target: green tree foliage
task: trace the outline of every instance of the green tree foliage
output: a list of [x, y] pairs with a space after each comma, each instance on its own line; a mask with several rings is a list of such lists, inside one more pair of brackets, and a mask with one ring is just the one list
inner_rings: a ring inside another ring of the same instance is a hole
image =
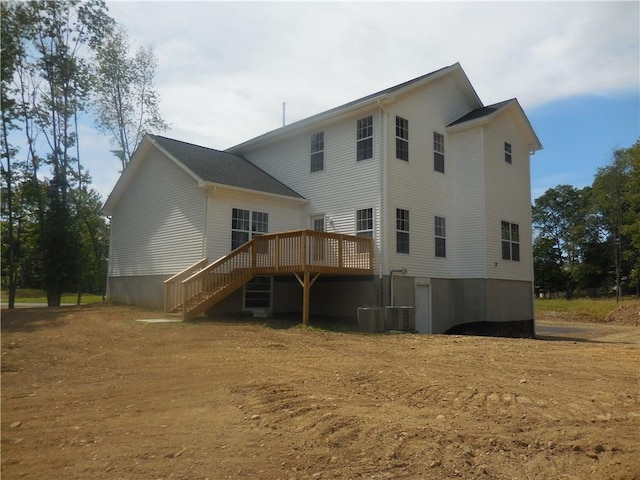
[[121, 28], [115, 30], [96, 51], [97, 68], [94, 83], [94, 109], [96, 113], [96, 123], [100, 131], [108, 135], [115, 147], [114, 154], [121, 160], [122, 169], [126, 168], [135, 150], [147, 132], [159, 133], [167, 130], [168, 126], [159, 114], [158, 95], [154, 88], [154, 79], [157, 60], [152, 49], [141, 47], [131, 56], [128, 37], [125, 31]]
[[[84, 244], [94, 236], [97, 241], [106, 242], [104, 232], [107, 221], [99, 216], [95, 192], [86, 189], [90, 179], [81, 166], [78, 144], [77, 117], [87, 108], [93, 73], [87, 58], [113, 28], [114, 22], [108, 15], [105, 3], [101, 0], [66, 0], [62, 1], [2, 2], [2, 121], [3, 125], [2, 166], [2, 229], [3, 283], [10, 287], [10, 306], [17, 285], [46, 288], [49, 306], [59, 305], [62, 293], [82, 286], [84, 274], [106, 268], [92, 266], [92, 258], [100, 258], [105, 265], [104, 247], [85, 249]], [[10, 135], [9, 130], [21, 130], [22, 141], [17, 140], [16, 134]], [[10, 146], [11, 139], [23, 149]], [[88, 224], [93, 232], [87, 235]]]
[[[573, 272], [580, 263], [581, 259], [581, 242], [584, 237], [588, 214], [586, 206], [587, 191], [578, 189], [568, 185], [560, 185], [554, 188], [549, 189], [535, 201], [532, 211], [533, 224], [536, 230], [540, 246], [538, 253], [546, 258], [536, 258], [539, 264], [548, 266], [557, 264], [564, 274], [559, 277], [555, 276], [556, 280], [562, 279], [566, 282], [561, 290], [570, 291], [575, 288]], [[550, 249], [548, 244], [553, 244], [553, 249]]]
[[17, 284], [16, 251], [18, 247], [14, 202], [15, 193], [13, 189], [15, 174], [15, 167], [13, 163], [16, 156], [16, 149], [9, 142], [9, 132], [17, 127], [18, 110], [15, 99], [9, 94], [11, 87], [11, 81], [17, 68], [18, 63], [23, 54], [22, 44], [20, 40], [21, 32], [19, 20], [14, 9], [4, 2], [0, 4], [0, 16], [3, 22], [0, 30], [1, 38], [0, 102], [2, 118], [2, 152], [1, 174], [3, 179], [2, 204], [2, 214], [7, 220], [3, 224], [2, 238], [6, 240], [3, 244], [3, 258], [7, 259], [7, 267], [2, 275], [7, 278], [9, 293], [8, 303], [10, 308], [14, 307]]
[[602, 230], [602, 234], [610, 245], [611, 256], [615, 273], [616, 298], [619, 299], [622, 287], [621, 283], [623, 275], [628, 278], [630, 273], [626, 265], [630, 259], [637, 256], [637, 249], [633, 248], [632, 238], [627, 234], [633, 227], [637, 221], [631, 207], [633, 200], [633, 187], [631, 181], [634, 177], [632, 157], [633, 147], [628, 149], [621, 149], [614, 151], [612, 160], [610, 164], [598, 170], [593, 183], [593, 198], [594, 208]]
[[615, 292], [618, 298], [626, 290], [640, 292], [640, 140], [631, 147], [614, 151], [611, 163], [597, 170], [592, 186], [578, 189], [568, 185], [562, 185], [548, 190], [534, 202], [532, 210], [533, 225], [536, 235], [534, 243], [534, 270], [537, 287], [552, 291], [564, 278], [564, 291], [570, 293], [575, 290], [581, 293], [592, 295]]
[[533, 246], [534, 268], [534, 276], [536, 280], [536, 286], [540, 289], [549, 292], [556, 292], [564, 291], [568, 283], [567, 274], [563, 266], [564, 264], [561, 251], [555, 239], [543, 236], [538, 236], [535, 240]]

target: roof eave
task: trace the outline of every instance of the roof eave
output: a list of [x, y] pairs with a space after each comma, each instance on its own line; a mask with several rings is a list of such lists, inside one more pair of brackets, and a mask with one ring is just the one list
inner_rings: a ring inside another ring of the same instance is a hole
[[471, 94], [472, 98], [478, 105], [482, 105], [481, 101], [459, 62], [413, 80], [391, 87], [380, 92], [364, 97], [359, 101], [352, 102], [339, 106], [266, 133], [224, 150], [230, 153], [236, 153], [244, 151], [249, 148], [291, 135], [311, 125], [324, 122], [334, 118], [347, 115], [355, 111], [368, 107], [376, 106], [383, 101], [393, 102], [397, 96], [401, 95], [408, 91], [415, 89], [457, 71], [462, 75], [462, 79]]
[[197, 185], [204, 190], [210, 190], [214, 191], [219, 189], [260, 195], [280, 200], [284, 200], [302, 205], [309, 203], [309, 200], [303, 197], [297, 197], [279, 194], [241, 187], [213, 182], [201, 181]]
[[344, 108], [334, 108], [279, 128], [268, 132], [227, 149], [224, 151], [230, 153], [237, 153], [245, 150], [255, 145], [262, 144], [294, 134], [299, 131], [304, 129], [311, 125], [324, 122], [331, 119], [342, 116], [347, 115], [352, 112], [365, 108], [372, 105], [377, 105], [378, 102], [390, 98], [390, 94], [386, 93], [375, 97], [367, 99]]

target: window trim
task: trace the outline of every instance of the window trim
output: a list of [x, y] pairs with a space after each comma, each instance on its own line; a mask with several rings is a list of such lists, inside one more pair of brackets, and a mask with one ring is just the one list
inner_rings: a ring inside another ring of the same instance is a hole
[[395, 137], [396, 141], [396, 150], [395, 154], [397, 159], [409, 162], [409, 123], [408, 119], [396, 115], [396, 131]]
[[[252, 236], [250, 234], [251, 230], [251, 211], [247, 209], [237, 208], [232, 208], [231, 221], [231, 249], [232, 251], [248, 242]], [[238, 236], [233, 234], [242, 234], [243, 238], [246, 233], [246, 238], [243, 242], [237, 243], [240, 241], [234, 238]], [[246, 228], [240, 228], [246, 224]], [[236, 214], [240, 214], [242, 212], [242, 217]], [[246, 212], [246, 219], [245, 217]]]
[[503, 260], [514, 261], [520, 262], [520, 238], [519, 225], [518, 223], [501, 220], [501, 256]]
[[[233, 207], [231, 217], [231, 250], [238, 248], [257, 236], [268, 233], [269, 223], [269, 213], [242, 208]], [[239, 233], [246, 234], [246, 240], [243, 242], [236, 245], [236, 241], [234, 239], [234, 233]], [[235, 215], [240, 212], [246, 212], [248, 218], [240, 218]], [[236, 224], [239, 221], [243, 223], [240, 225]], [[244, 226], [245, 226], [246, 223], [246, 228], [238, 228]]]
[[324, 141], [324, 131], [322, 131], [311, 134], [310, 141], [310, 172], [312, 173], [324, 170], [324, 154], [325, 150]]
[[[436, 215], [434, 218], [434, 251], [435, 257], [442, 258], [446, 258], [446, 217]], [[439, 256], [439, 250], [441, 250], [443, 254]], [[442, 220], [442, 224], [439, 224], [439, 220]]]
[[[373, 238], [374, 226], [374, 210], [371, 206], [367, 208], [361, 209], [356, 210], [356, 223], [355, 228], [356, 232], [356, 236], [366, 237]], [[370, 217], [360, 217], [360, 212], [370, 212]], [[367, 222], [367, 227], [369, 227], [368, 223], [370, 223], [370, 228], [359, 228], [363, 222]]]
[[407, 209], [396, 208], [396, 253], [403, 254], [410, 254], [410, 211]]
[[[438, 132], [434, 131], [433, 134], [433, 158], [434, 166], [433, 164], [434, 171], [445, 174], [445, 140], [444, 135]], [[441, 169], [439, 168], [441, 164]]]
[[[269, 310], [272, 308], [273, 300], [273, 282], [274, 284], [273, 276], [260, 275], [255, 277], [243, 286], [243, 298], [242, 302], [243, 307], [243, 311], [265, 310]], [[251, 293], [253, 292], [257, 293], [268, 292], [265, 290], [251, 290], [251, 286], [252, 282], [260, 281], [269, 278], [268, 301], [267, 306], [247, 306], [247, 293]]]
[[507, 142], [504, 142], [504, 154], [505, 162], [509, 164], [512, 164], [512, 144]]
[[[373, 114], [356, 120], [356, 161], [361, 161], [373, 159], [374, 155], [374, 144], [373, 140], [374, 134], [374, 128]], [[368, 154], [370, 156], [363, 156]]]

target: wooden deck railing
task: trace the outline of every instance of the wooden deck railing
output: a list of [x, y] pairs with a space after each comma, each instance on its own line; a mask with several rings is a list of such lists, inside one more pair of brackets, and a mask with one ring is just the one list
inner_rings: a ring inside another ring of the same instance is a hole
[[208, 259], [205, 257], [197, 262], [171, 277], [164, 282], [164, 311], [168, 313], [175, 311], [176, 308], [180, 307], [183, 301], [182, 290], [182, 281], [202, 269], [208, 263]]
[[170, 313], [182, 312], [183, 319], [192, 318], [221, 300], [257, 275], [302, 274], [300, 273], [346, 275], [369, 274], [373, 273], [373, 257], [372, 242], [370, 238], [306, 230], [259, 235], [215, 262], [205, 267], [199, 262], [165, 282], [165, 312]]

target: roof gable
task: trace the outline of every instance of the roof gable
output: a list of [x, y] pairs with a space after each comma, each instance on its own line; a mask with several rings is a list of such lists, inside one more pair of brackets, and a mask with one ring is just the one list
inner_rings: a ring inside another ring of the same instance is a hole
[[528, 142], [530, 151], [534, 152], [543, 148], [526, 115], [520, 105], [517, 99], [513, 98], [502, 102], [476, 109], [466, 114], [448, 125], [447, 126], [447, 131], [454, 132], [482, 125], [490, 122], [498, 115], [509, 110], [514, 110], [519, 123], [524, 132]]
[[152, 140], [167, 153], [185, 166], [203, 182], [230, 186], [267, 193], [301, 199], [302, 196], [242, 156], [192, 144], [156, 135], [148, 135]]
[[222, 185], [300, 200], [305, 199], [301, 195], [261, 169], [242, 156], [192, 144], [169, 138], [155, 135], [147, 134], [136, 151], [132, 160], [120, 177], [103, 208], [105, 214], [110, 215], [113, 211], [122, 194], [134, 175], [139, 165], [150, 149], [155, 147], [165, 154], [173, 162], [192, 176], [199, 187], [205, 187], [209, 185]]

